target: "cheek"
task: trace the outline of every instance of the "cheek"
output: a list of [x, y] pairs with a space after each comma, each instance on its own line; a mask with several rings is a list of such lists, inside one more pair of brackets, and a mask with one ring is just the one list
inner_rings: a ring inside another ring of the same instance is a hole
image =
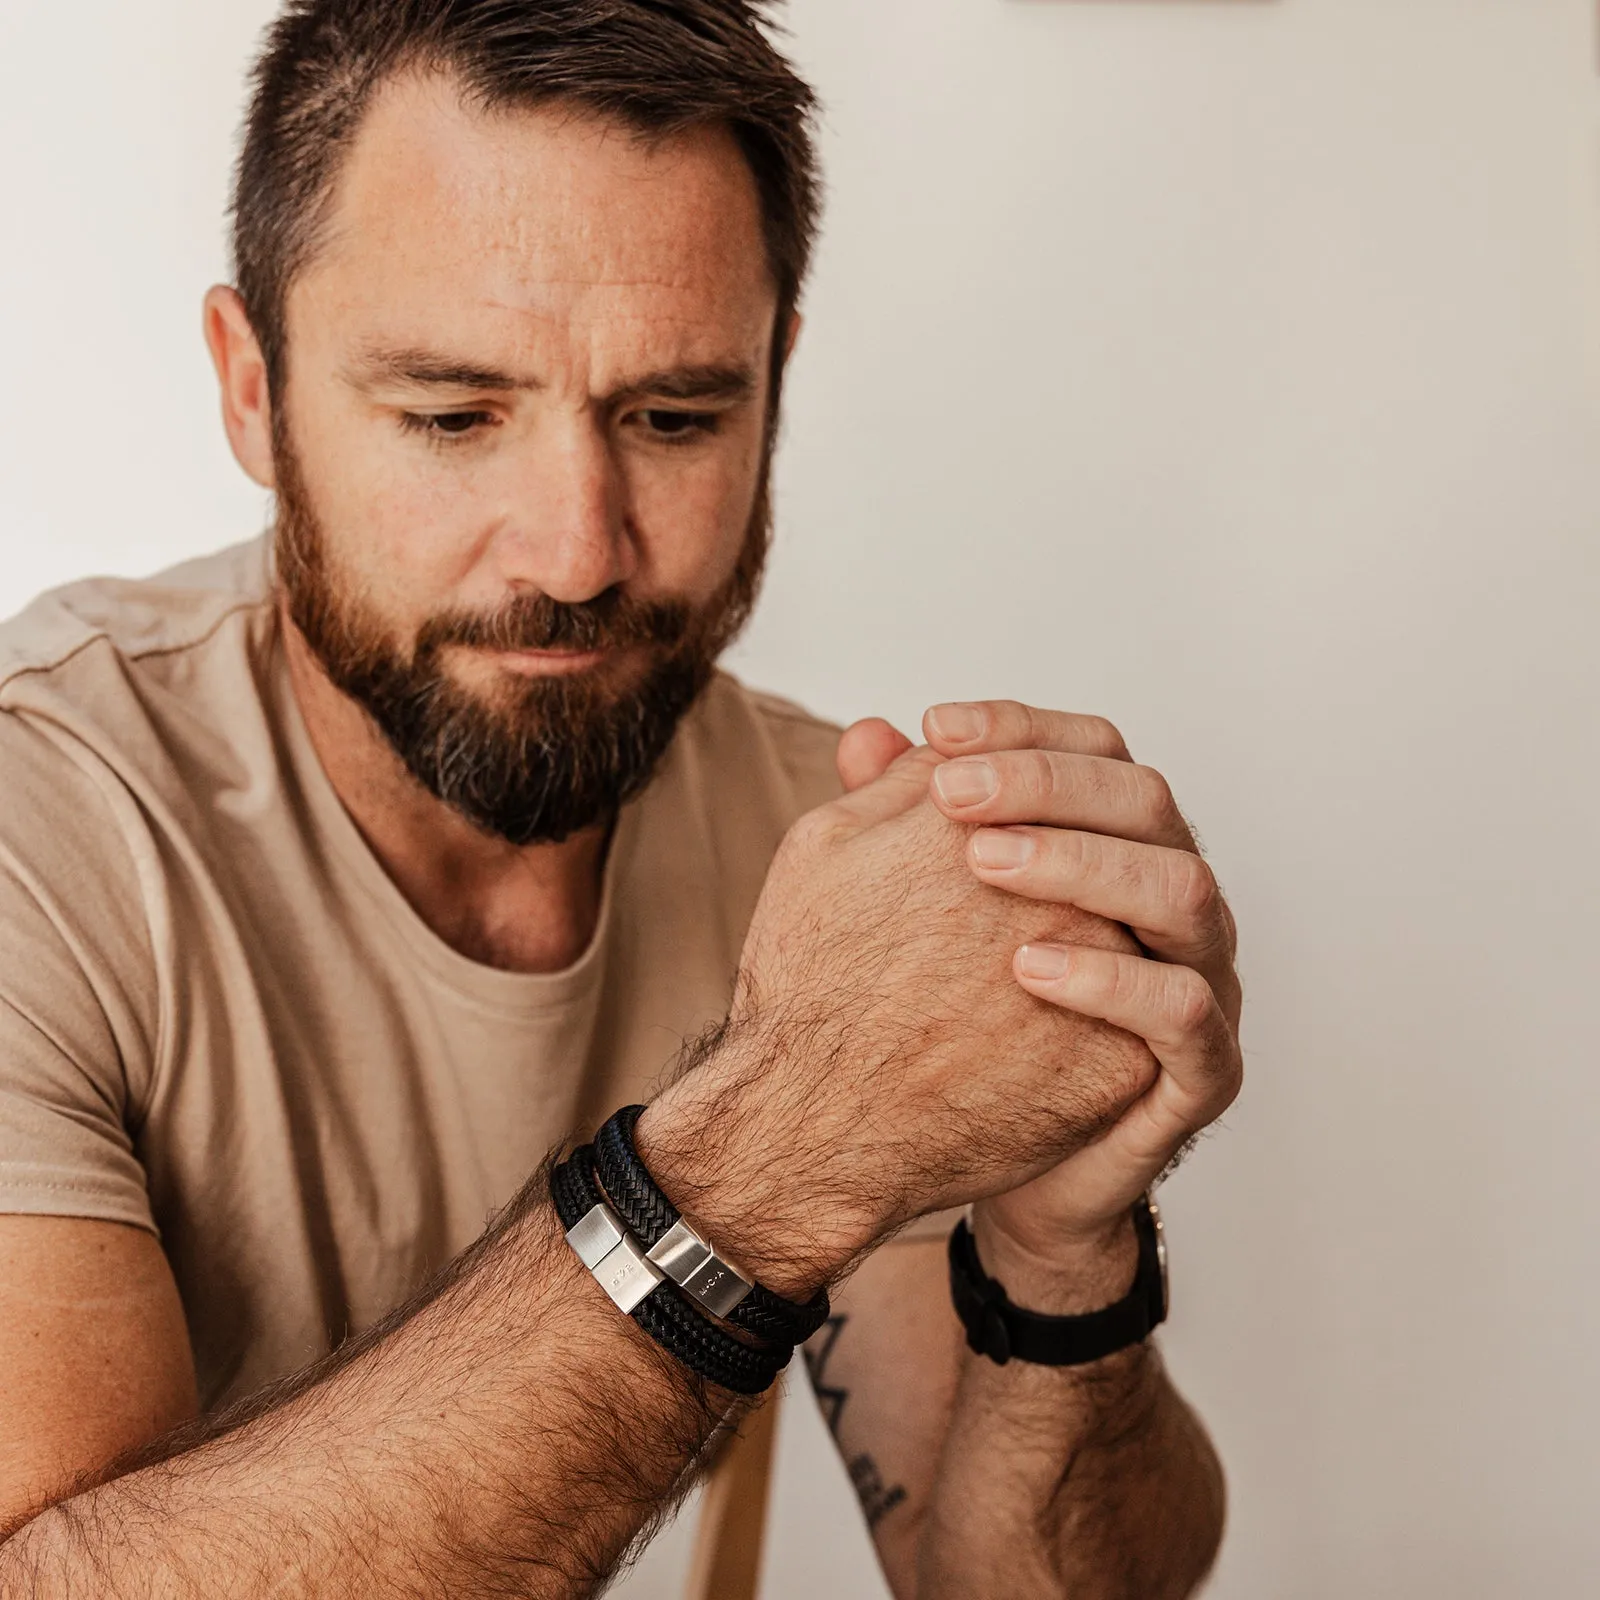
[[695, 601], [709, 596], [731, 574], [744, 543], [754, 505], [762, 459], [762, 440], [758, 429], [749, 428], [738, 437], [719, 439], [719, 448], [694, 453], [694, 460], [679, 460], [664, 452], [652, 459], [635, 461], [627, 468], [630, 520], [651, 589], [681, 594]]
[[335, 569], [393, 614], [424, 616], [470, 572], [483, 535], [470, 488], [457, 474], [442, 473], [425, 452], [414, 449], [392, 424], [374, 418], [342, 416], [331, 410], [296, 417], [295, 439], [307, 488]]

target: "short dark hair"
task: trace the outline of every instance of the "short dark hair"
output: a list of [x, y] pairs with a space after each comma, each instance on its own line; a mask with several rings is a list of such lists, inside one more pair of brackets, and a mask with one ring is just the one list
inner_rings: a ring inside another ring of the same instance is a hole
[[665, 137], [700, 126], [723, 125], [736, 139], [758, 187], [769, 264], [779, 296], [778, 349], [806, 276], [818, 222], [820, 183], [811, 126], [816, 97], [771, 41], [771, 0], [290, 0], [266, 36], [256, 68], [233, 196], [233, 251], [237, 287], [264, 355], [273, 392], [280, 389], [286, 353], [284, 314], [288, 288], [313, 251], [338, 171], [378, 86], [411, 68], [444, 70], [458, 77], [470, 99], [486, 109], [567, 102], [619, 120], [645, 136]]

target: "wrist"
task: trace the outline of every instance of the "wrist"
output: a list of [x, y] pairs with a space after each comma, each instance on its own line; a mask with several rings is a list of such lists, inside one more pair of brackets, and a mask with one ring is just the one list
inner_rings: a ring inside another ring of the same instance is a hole
[[973, 1208], [972, 1232], [984, 1271], [1002, 1285], [1012, 1303], [1034, 1313], [1050, 1316], [1078, 1316], [1116, 1304], [1131, 1292], [1138, 1272], [1139, 1242], [1130, 1211], [1092, 1230], [1043, 1239], [1034, 1234], [1020, 1235], [981, 1203]]
[[730, 1032], [644, 1111], [633, 1130], [638, 1157], [684, 1219], [741, 1272], [791, 1300], [803, 1301], [833, 1282], [872, 1242], [878, 1231], [860, 1209], [832, 1195], [818, 1155], [795, 1155], [796, 1142], [776, 1116], [768, 1083], [778, 1056], [753, 1028]]

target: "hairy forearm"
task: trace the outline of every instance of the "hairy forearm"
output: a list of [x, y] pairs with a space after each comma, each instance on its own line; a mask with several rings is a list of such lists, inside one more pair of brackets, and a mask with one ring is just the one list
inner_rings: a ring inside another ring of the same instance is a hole
[[[1205, 1430], [1170, 1384], [1154, 1345], [1146, 1344], [1080, 1368], [1050, 1368], [1013, 1360], [1002, 1368], [983, 1357], [965, 1355], [935, 1483], [919, 1541], [916, 1600], [992, 1595], [994, 1572], [1007, 1572], [1006, 1593], [1026, 1599], [1071, 1596], [1073, 1600], [1172, 1600], [1191, 1594], [1210, 1569], [1220, 1540], [1225, 1502], [1222, 1472]], [[1133, 1274], [1127, 1242], [1044, 1268], [1013, 1258], [990, 1267], [1018, 1302], [1060, 1315], [1081, 1312], [1120, 1298]]]
[[117, 1597], [229, 1595], [580, 1595], [592, 1591], [673, 1498], [731, 1401], [699, 1383], [614, 1309], [565, 1245], [540, 1175], [497, 1226], [418, 1300], [323, 1363], [218, 1419], [204, 1419], [114, 1469], [116, 1475], [53, 1506], [0, 1543], [0, 1593], [19, 1598], [88, 1593]]

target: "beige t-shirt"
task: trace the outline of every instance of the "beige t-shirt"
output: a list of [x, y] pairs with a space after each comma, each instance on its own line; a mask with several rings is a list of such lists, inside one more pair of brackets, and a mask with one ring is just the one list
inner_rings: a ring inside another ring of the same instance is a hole
[[685, 721], [656, 779], [621, 815], [609, 854], [598, 933], [576, 965], [548, 976], [506, 973], [467, 960], [429, 931], [378, 865], [321, 771], [289, 687], [268, 587], [264, 540], [142, 582], [93, 580], [49, 594], [0, 629], [0, 1211], [108, 1218], [157, 1231], [177, 1275], [206, 1409], [302, 1366], [379, 1318], [478, 1235], [553, 1144], [649, 1093], [682, 1044], [724, 1015], [746, 925], [777, 842], [796, 816], [837, 793], [834, 728], [720, 675]]

